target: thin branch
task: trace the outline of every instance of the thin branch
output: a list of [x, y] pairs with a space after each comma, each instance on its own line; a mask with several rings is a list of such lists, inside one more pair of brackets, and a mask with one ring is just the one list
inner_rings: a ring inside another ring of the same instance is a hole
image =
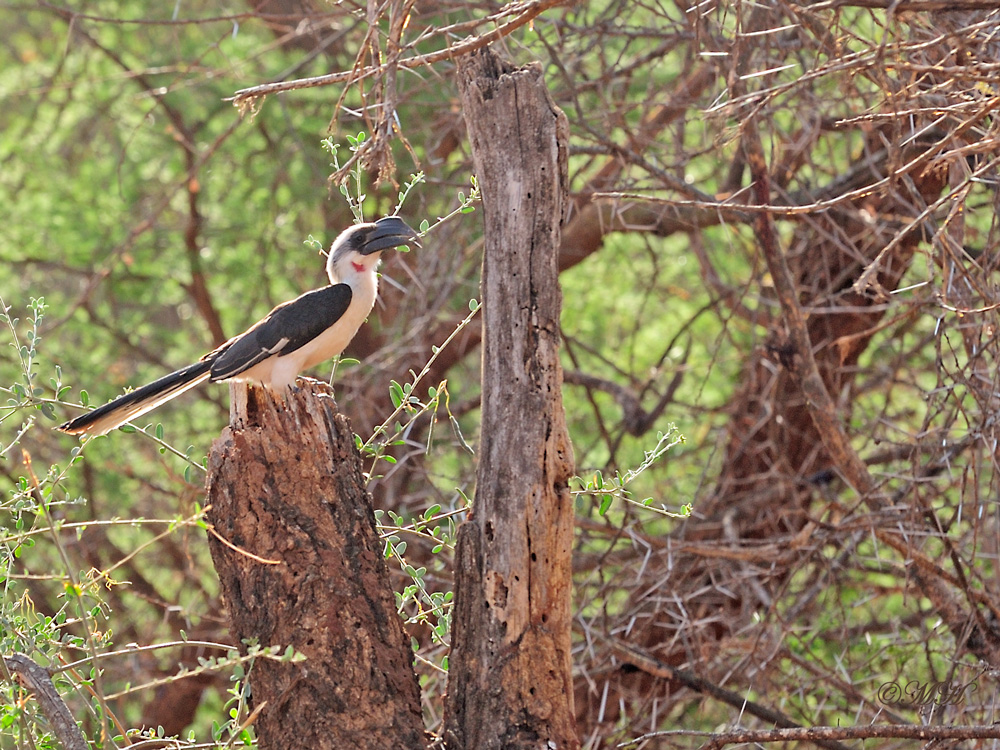
[[[803, 729], [802, 725], [793, 721], [783, 713], [749, 700], [741, 694], [722, 688], [711, 682], [667, 664], [645, 652], [619, 641], [615, 641], [611, 644], [615, 652], [628, 663], [653, 676], [679, 682], [690, 689], [713, 697], [739, 710], [786, 729]], [[828, 750], [849, 750], [846, 746], [838, 742], [820, 738], [805, 738], [813, 741], [817, 745]]]
[[53, 732], [66, 750], [86, 750], [87, 743], [67, 706], [53, 684], [49, 671], [22, 653], [3, 657], [4, 666], [12, 673], [16, 674], [24, 686], [33, 692], [41, 710], [48, 720]]
[[824, 0], [816, 3], [806, 3], [796, 7], [804, 10], [815, 11], [853, 7], [877, 9], [890, 9], [894, 12], [916, 12], [996, 10], [997, 6], [996, 0]]
[[390, 68], [412, 69], [459, 57], [481, 48], [507, 36], [517, 29], [529, 23], [546, 10], [567, 3], [567, 0], [538, 0], [532, 3], [510, 6], [502, 13], [508, 16], [511, 12], [522, 11], [515, 18], [489, 32], [463, 41], [439, 51], [398, 60], [392, 59], [387, 63], [361, 69], [290, 81], [279, 81], [238, 90], [233, 96], [225, 99], [243, 110], [250, 106], [257, 98], [270, 94], [347, 82], [355, 82], [384, 73]]
[[877, 725], [879, 726], [794, 728], [751, 731], [738, 731], [717, 735], [702, 746], [701, 750], [716, 750], [729, 744], [760, 742], [770, 742], [871, 739], [892, 738], [939, 741], [953, 739], [963, 740], [1000, 738], [1000, 725], [978, 726], [937, 726]]

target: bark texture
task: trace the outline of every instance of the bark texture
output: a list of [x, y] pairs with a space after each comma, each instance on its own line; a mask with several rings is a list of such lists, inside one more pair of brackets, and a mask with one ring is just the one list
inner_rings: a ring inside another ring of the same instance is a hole
[[301, 391], [281, 403], [267, 390], [233, 383], [231, 424], [213, 446], [209, 460], [208, 519], [221, 539], [210, 534], [209, 541], [236, 643], [252, 638], [262, 645], [292, 646], [308, 658], [297, 664], [258, 659], [249, 676], [254, 705], [261, 709], [255, 724], [261, 750], [293, 746], [313, 748], [424, 748], [418, 685], [411, 665], [412, 653], [395, 608], [392, 590], [351, 430], [325, 384], [300, 380]]
[[451, 750], [506, 748], [578, 748], [573, 716], [570, 641], [571, 552], [573, 529], [573, 502], [566, 483], [574, 470], [561, 399], [562, 374], [558, 356], [561, 297], [558, 284], [558, 254], [565, 196], [567, 128], [565, 118], [548, 97], [538, 64], [515, 70], [487, 49], [464, 60], [459, 68], [460, 88], [484, 210], [482, 414], [481, 443], [474, 511], [458, 539], [454, 628], [445, 724], [446, 743]]

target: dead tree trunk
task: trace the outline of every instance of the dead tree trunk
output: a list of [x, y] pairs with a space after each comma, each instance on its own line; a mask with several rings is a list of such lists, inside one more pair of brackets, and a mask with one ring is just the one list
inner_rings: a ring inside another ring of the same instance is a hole
[[297, 663], [258, 659], [249, 675], [254, 705], [262, 710], [254, 723], [261, 750], [290, 747], [327, 748], [425, 748], [419, 690], [411, 664], [412, 654], [398, 615], [350, 427], [324, 384], [310, 381], [283, 405], [265, 389], [233, 384], [231, 425], [213, 445], [209, 461], [208, 494], [211, 506], [206, 517], [215, 529], [209, 540], [235, 642], [252, 637], [262, 646], [291, 646], [308, 658]]
[[557, 269], [560, 229], [565, 197], [567, 128], [565, 118], [548, 97], [538, 65], [515, 70], [487, 49], [460, 63], [459, 75], [463, 104], [484, 210], [482, 426], [476, 497], [472, 516], [460, 532], [457, 551], [454, 627], [445, 723], [445, 740], [451, 750], [579, 748], [574, 722], [570, 653], [570, 611], [573, 505], [567, 482], [574, 468], [561, 399], [562, 373], [558, 357], [560, 298]]

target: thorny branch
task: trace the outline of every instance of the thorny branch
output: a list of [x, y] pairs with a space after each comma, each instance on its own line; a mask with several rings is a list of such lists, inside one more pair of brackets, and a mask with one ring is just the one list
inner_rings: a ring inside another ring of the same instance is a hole
[[[516, 3], [505, 6], [502, 12], [485, 19], [482, 23], [498, 22], [500, 18], [518, 14], [512, 19], [499, 25], [493, 30], [468, 39], [435, 52], [407, 58], [401, 57], [382, 64], [349, 71], [290, 81], [280, 81], [242, 89], [227, 100], [243, 110], [253, 105], [256, 99], [270, 94], [347, 82], [354, 83], [375, 76], [381, 75], [391, 68], [414, 69], [463, 56], [505, 37], [515, 30], [529, 23], [547, 9], [566, 4], [567, 0], [536, 0], [532, 2]], [[411, 49], [419, 38], [402, 49]]]

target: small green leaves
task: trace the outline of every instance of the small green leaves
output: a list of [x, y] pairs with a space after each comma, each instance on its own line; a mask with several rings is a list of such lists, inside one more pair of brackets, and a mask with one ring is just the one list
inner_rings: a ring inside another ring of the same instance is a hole
[[338, 156], [339, 145], [328, 138], [320, 142], [323, 148], [329, 152], [332, 158], [331, 166], [335, 170], [330, 180], [337, 184], [340, 192], [344, 197], [356, 221], [360, 222], [364, 220], [363, 205], [367, 196], [362, 190], [364, 175], [362, 167], [363, 159], [358, 157], [366, 148], [367, 135], [363, 130], [356, 135], [346, 134], [350, 152], [354, 155], [342, 166]]
[[440, 504], [433, 504], [418, 516], [408, 518], [391, 510], [375, 511], [385, 546], [383, 554], [386, 560], [395, 560], [401, 570], [410, 580], [401, 591], [394, 592], [397, 610], [412, 623], [423, 623], [429, 626], [433, 643], [448, 645], [451, 620], [452, 592], [429, 591], [425, 582], [430, 570], [438, 570], [449, 563], [433, 561], [431, 569], [426, 565], [415, 566], [406, 561], [405, 556], [408, 546], [404, 536], [433, 541], [432, 554], [436, 555], [446, 548], [453, 549], [457, 532], [455, 518], [456, 510], [445, 511]]
[[325, 248], [324, 243], [320, 240], [316, 238], [311, 234], [309, 234], [306, 240], [303, 241], [303, 244], [315, 250], [320, 253], [323, 253]]
[[[390, 383], [390, 397], [395, 409], [402, 409], [411, 414], [416, 414], [418, 410], [426, 407], [421, 403], [420, 399], [412, 395], [412, 383], [400, 384], [393, 379]], [[397, 433], [401, 430], [397, 428]]]
[[[405, 183], [403, 188], [398, 194], [398, 201], [393, 210], [392, 214], [398, 214], [409, 194], [418, 184], [424, 182], [425, 177], [424, 172], [420, 171], [411, 175], [410, 180]], [[421, 232], [422, 234], [425, 230], [421, 224]]]
[[616, 498], [636, 506], [650, 509], [670, 517], [685, 517], [691, 514], [691, 504], [683, 506], [679, 512], [670, 510], [661, 504], [655, 508], [653, 498], [647, 497], [640, 501], [632, 499], [631, 493], [627, 488], [640, 474], [665, 455], [670, 448], [684, 441], [684, 437], [678, 432], [674, 426], [670, 425], [666, 433], [657, 433], [657, 443], [653, 449], [644, 452], [644, 460], [639, 466], [624, 473], [616, 471], [614, 477], [606, 479], [600, 470], [596, 470], [590, 478], [585, 480], [581, 477], [575, 477], [574, 481], [584, 488], [572, 491], [578, 498], [589, 495], [597, 499], [597, 509], [600, 516], [605, 516], [611, 509]]

